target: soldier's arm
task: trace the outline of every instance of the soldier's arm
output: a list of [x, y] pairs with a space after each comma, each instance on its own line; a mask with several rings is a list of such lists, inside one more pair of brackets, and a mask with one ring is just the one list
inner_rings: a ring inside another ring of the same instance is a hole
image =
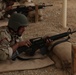
[[10, 39], [6, 33], [4, 32], [0, 32], [0, 50], [4, 51], [9, 57], [11, 57], [13, 52], [12, 48], [10, 46]]
[[31, 42], [28, 40], [24, 40], [26, 41], [20, 41], [16, 43], [12, 46], [12, 47], [14, 53], [19, 47], [26, 46], [28, 47], [31, 46]]

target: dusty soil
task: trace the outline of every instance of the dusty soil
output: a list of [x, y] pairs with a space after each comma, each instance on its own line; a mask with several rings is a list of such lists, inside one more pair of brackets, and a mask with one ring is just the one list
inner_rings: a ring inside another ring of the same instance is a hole
[[[76, 17], [75, 12], [76, 14], [76, 9], [75, 4], [76, 6], [76, 0], [68, 0], [68, 9], [67, 24], [67, 28], [63, 28], [62, 23], [62, 15], [61, 17], [62, 13], [62, 6], [63, 0], [33, 0], [34, 2], [38, 2], [38, 3], [42, 2], [50, 4], [54, 4], [53, 5], [52, 7], [48, 7], [42, 10], [45, 12], [43, 14], [44, 20], [36, 23], [30, 23], [30, 24], [26, 29], [26, 31], [23, 36], [24, 36], [24, 40], [25, 39], [36, 37], [48, 35], [51, 35], [51, 32], [54, 32], [61, 33], [65, 31], [67, 31], [68, 28], [71, 28], [72, 30], [76, 30], [76, 24], [75, 26], [76, 22]], [[2, 73], [0, 75], [64, 75], [62, 74], [67, 75], [63, 73], [66, 73], [61, 71], [63, 70], [58, 69], [53, 65], [54, 66], [49, 66], [45, 68], [33, 70], [16, 71], [12, 72]], [[70, 42], [73, 43], [75, 43], [76, 39], [75, 36], [76, 38], [76, 34], [73, 34], [71, 37], [71, 38]], [[25, 36], [26, 35], [28, 36]]]

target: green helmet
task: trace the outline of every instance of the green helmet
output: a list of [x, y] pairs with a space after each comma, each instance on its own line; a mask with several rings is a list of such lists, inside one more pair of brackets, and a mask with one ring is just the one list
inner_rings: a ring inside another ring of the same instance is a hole
[[16, 13], [12, 14], [10, 18], [8, 23], [8, 27], [15, 31], [17, 31], [19, 27], [24, 26], [26, 27], [28, 25], [28, 21], [25, 15], [19, 13]]

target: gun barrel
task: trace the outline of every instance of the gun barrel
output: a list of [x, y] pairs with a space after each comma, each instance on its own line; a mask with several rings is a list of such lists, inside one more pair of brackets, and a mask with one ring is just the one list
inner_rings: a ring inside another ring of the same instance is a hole
[[73, 32], [69, 31], [71, 32], [66, 32], [59, 34], [49, 37], [48, 39], [50, 39], [54, 41], [55, 40], [61, 39], [61, 38], [69, 36], [71, 34], [75, 33], [76, 31], [71, 31]]
[[45, 5], [45, 7], [50, 6], [54, 6], [52, 5]]
[[76, 31], [76, 30], [74, 31], [72, 31], [71, 34], [75, 33]]
[[68, 36], [68, 33], [66, 32], [64, 33], [58, 34], [50, 37], [47, 39], [50, 39], [54, 41], [64, 37]]

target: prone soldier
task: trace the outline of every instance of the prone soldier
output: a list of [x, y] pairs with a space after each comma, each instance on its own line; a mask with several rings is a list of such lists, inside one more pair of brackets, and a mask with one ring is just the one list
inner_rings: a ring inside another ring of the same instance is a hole
[[[28, 20], [25, 15], [19, 13], [16, 13], [12, 14], [8, 22], [8, 25], [6, 26], [0, 27], [0, 61], [4, 61], [8, 59], [12, 59], [11, 58], [13, 54], [14, 53], [15, 53], [17, 49], [21, 47], [26, 46], [29, 48], [32, 44], [30, 41], [31, 40], [25, 40], [25, 41], [21, 39], [21, 37], [23, 33], [25, 30], [25, 29], [28, 25]], [[49, 57], [53, 59], [55, 61], [55, 65], [58, 67], [62, 68], [63, 66], [66, 67], [66, 65], [69, 66], [71, 66], [72, 60], [72, 44], [68, 42], [64, 42], [64, 43], [59, 44], [56, 46], [54, 48], [52, 52], [52, 54], [50, 51], [49, 56]], [[49, 51], [52, 44], [53, 41], [49, 40], [46, 40], [46, 45], [49, 45], [47, 46], [48, 48]], [[44, 37], [45, 38], [48, 36]], [[65, 50], [64, 48], [65, 46]]]
[[[37, 16], [39, 17], [37, 18], [38, 20], [39, 21], [43, 20], [43, 10], [42, 9], [38, 9], [36, 10], [35, 8], [35, 10], [28, 12], [27, 18], [30, 20], [28, 21], [35, 22], [36, 15]], [[33, 0], [24, 0], [23, 3], [20, 4], [23, 5], [27, 7], [31, 6], [35, 6], [36, 8], [36, 3], [33, 2]], [[21, 0], [21, 1], [22, 1], [23, 0]], [[24, 3], [24, 1], [25, 1], [25, 2]], [[31, 9], [32, 9], [32, 8], [31, 7]]]
[[[26, 0], [20, 0], [20, 1], [12, 3], [9, 7], [11, 8], [9, 10], [8, 8], [5, 12], [4, 17], [5, 17], [9, 14], [10, 15], [15, 12], [17, 13], [21, 13], [25, 15], [26, 17], [27, 15], [28, 20], [34, 22], [36, 17], [37, 17], [38, 21], [43, 19], [43, 15], [42, 8], [44, 7], [40, 7], [38, 10], [38, 5], [37, 7], [36, 5], [33, 1], [29, 0], [30, 1]], [[35, 8], [36, 6], [37, 8]], [[22, 8], [22, 6], [23, 6], [23, 7]]]

